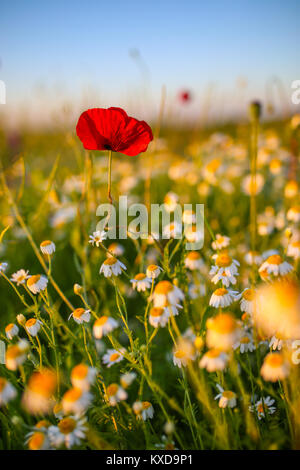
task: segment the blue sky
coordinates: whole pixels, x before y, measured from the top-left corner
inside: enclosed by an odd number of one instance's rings
[[[0,78],[6,82],[8,99],[15,103],[37,99],[34,90],[43,87],[45,95],[54,93],[57,99],[62,99],[66,96],[76,98],[88,87],[100,93],[104,101],[116,105],[115,101],[134,96],[135,90],[143,85],[143,70],[147,72],[147,84],[151,89],[152,97],[157,98],[162,85],[166,85],[171,94],[183,87],[191,88],[196,94],[213,82],[223,89],[233,88],[238,77],[246,78],[252,93],[263,94],[266,81],[273,75],[279,76],[288,87],[292,80],[299,78],[300,4],[299,0],[224,0],[204,1],[200,0],[104,1],[53,0],[46,2],[31,0],[2,0],[0,21],[0,53],[1,61]],[[142,70],[128,52],[138,48],[144,64]]]

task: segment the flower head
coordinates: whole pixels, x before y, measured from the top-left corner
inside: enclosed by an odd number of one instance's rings
[[[142,152],[146,151],[149,143],[153,140],[152,130],[147,123],[128,116],[126,112],[120,108],[112,107],[107,109],[99,108],[89,109],[81,114],[76,127],[76,131],[78,136],[82,142],[85,149],[90,150],[110,150],[130,156],[135,156]]]
[[[122,270],[126,270],[127,269],[125,265],[114,257],[110,256],[105,260],[101,266],[100,270],[100,274],[103,273],[105,277],[110,277],[113,275],[117,276],[121,274]]]
[[[51,255],[55,252],[56,248],[55,243],[49,240],[45,240],[40,244],[40,248],[43,254],[50,256]]]
[[[85,322],[87,323],[90,321],[91,313],[90,315],[90,310],[87,310],[83,308],[78,308],[74,310],[68,318],[73,317],[74,321],[79,324],[81,324]]]
[[[16,272],[12,274],[11,281],[17,284],[18,286],[25,283],[26,281],[30,276],[28,275],[29,271],[27,270],[21,269]]]
[[[116,328],[118,327],[118,322],[114,319],[105,315],[101,316],[103,317],[98,318],[95,322],[93,326],[93,333],[95,338],[100,339],[104,336],[105,336]]]
[[[47,288],[48,280],[46,276],[38,274],[39,275],[34,275],[30,276],[27,280],[27,286],[32,293],[36,294],[46,289]]]

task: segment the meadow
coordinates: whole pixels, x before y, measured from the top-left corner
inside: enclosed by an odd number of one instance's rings
[[[175,204],[204,203],[205,213],[204,247],[197,251],[186,251],[185,240],[159,238],[112,240],[96,230],[98,204],[107,202],[108,151],[84,150],[75,130],[23,131],[14,136],[1,129],[0,244],[0,293],[1,297],[0,336],[6,347],[6,364],[0,364],[0,449],[181,449],[300,449],[300,369],[297,365],[300,333],[299,267],[300,249],[299,162],[300,116],[273,122],[259,122],[259,106],[256,102],[251,108],[249,121],[204,128],[166,126],[160,122],[151,124],[154,138],[146,151],[134,157],[115,152],[112,159],[111,194],[114,202],[121,195],[127,195],[129,203],[164,203],[172,216]],[[192,212],[184,215],[193,220]]]

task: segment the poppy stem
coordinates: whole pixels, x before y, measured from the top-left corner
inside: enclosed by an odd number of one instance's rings
[[[109,154],[108,169],[108,198],[111,204],[113,204],[113,201],[111,193],[111,177],[112,159],[112,150],[109,150]]]

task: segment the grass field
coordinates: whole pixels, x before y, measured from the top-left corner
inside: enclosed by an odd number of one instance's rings
[[[44,449],[48,448],[105,449],[300,449],[300,370],[297,364],[297,340],[300,336],[299,269],[300,245],[299,166],[300,118],[258,125],[257,115],[252,120],[212,129],[166,128],[157,124],[152,125],[154,139],[146,152],[134,158],[114,153],[112,164],[112,196],[127,195],[129,203],[166,203],[172,213],[172,202],[204,204],[206,221],[203,249],[192,253],[185,251],[185,240],[133,240],[89,239],[96,230],[98,204],[107,202],[107,152],[85,151],[75,132],[24,133],[9,137],[3,130],[0,135],[2,163],[0,198],[0,293],[1,297],[0,338],[6,345],[6,364],[0,365],[0,449]],[[120,275],[105,276],[98,271],[106,259],[108,268],[115,262],[112,253],[125,266]],[[147,269],[152,264],[162,269]]]

